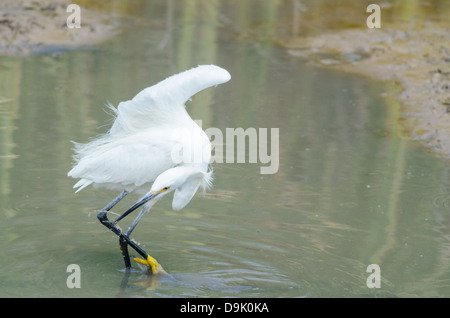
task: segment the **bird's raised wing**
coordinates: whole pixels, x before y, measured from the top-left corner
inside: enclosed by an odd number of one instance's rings
[[[132,99],[119,104],[117,110],[113,109],[116,114],[116,119],[110,131],[110,134],[115,134],[135,132],[153,125],[161,125],[181,119],[185,119],[186,115],[184,103],[197,93],[209,87],[218,85],[229,81],[231,77],[229,73],[224,69],[214,65],[201,65],[197,67],[172,76],[154,85],[143,90]]]

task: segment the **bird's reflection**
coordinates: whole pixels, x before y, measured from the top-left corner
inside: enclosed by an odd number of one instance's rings
[[[168,278],[170,276],[167,272],[163,271],[157,274],[153,274],[150,269],[138,270],[127,268],[123,270],[124,275],[120,284],[119,294],[116,296],[121,297],[125,297],[130,296],[127,291],[131,285],[130,286],[130,278],[132,273],[136,273],[140,274],[136,280],[131,283],[133,285],[138,287],[143,290],[152,291],[156,289],[156,288],[160,286],[161,279],[164,277]]]

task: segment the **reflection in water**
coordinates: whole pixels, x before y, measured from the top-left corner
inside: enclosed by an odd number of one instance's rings
[[[111,8],[142,18],[130,25],[130,31],[103,45],[88,50],[46,53],[19,60],[11,57],[0,57],[0,157],[1,191],[0,296],[67,296],[71,297],[158,296],[308,297],[323,296],[450,296],[448,266],[450,238],[448,234],[449,171],[446,163],[405,140],[398,125],[400,104],[380,97],[384,92],[396,88],[306,66],[274,44],[280,34],[286,36],[300,31],[284,21],[303,23],[300,15],[292,15],[290,10],[296,1],[186,1],[181,4],[163,1],[118,2]],[[92,212],[102,207],[112,194],[101,189],[75,195],[66,173],[71,167],[71,140],[82,141],[108,129],[103,105],[108,101],[115,105],[161,79],[196,64],[219,64],[230,71],[233,80],[221,90],[209,90],[195,96],[187,108],[193,119],[202,119],[203,128],[216,127],[223,131],[228,127],[279,128],[279,171],[272,175],[260,175],[260,164],[214,164],[215,188],[204,197],[198,196],[181,213],[170,210],[170,198],[153,209],[135,231],[135,236],[164,267],[170,275],[155,279],[139,272],[123,273],[122,260],[111,243],[117,239],[107,235]],[[377,290],[366,288],[367,266],[373,262],[381,266],[381,288]],[[81,265],[81,289],[68,289],[66,267],[73,263]],[[324,12],[316,8],[322,1],[304,2],[300,14]],[[117,207],[117,212],[132,204],[134,197]]]
[[[159,277],[155,277],[151,275],[140,275],[133,283],[134,289],[130,295],[136,295],[136,286],[141,295],[154,296],[167,296],[167,291],[180,290],[176,297],[196,297],[200,294],[217,295],[239,296],[240,292],[252,290],[252,286],[236,285],[235,279],[229,278],[225,278],[215,277],[214,273],[196,274],[198,273],[177,273]],[[126,273],[122,282],[120,296],[127,296],[127,289],[133,289],[127,285],[130,273]],[[234,273],[234,276],[239,275],[246,275],[249,273]]]
[[[239,297],[243,292],[248,296],[256,297],[260,296],[264,289],[276,290],[280,293],[278,296],[293,290],[300,290],[300,286],[297,282],[292,282],[287,275],[277,274],[268,266],[258,264],[251,262],[247,263],[248,268],[236,268],[225,270],[216,270],[194,273],[167,273],[164,275],[150,275],[144,272],[132,270],[133,271],[123,271],[124,275],[120,285],[119,297],[142,295],[155,297],[155,296],[198,297],[198,295],[208,295],[208,297],[215,297],[226,296]]]

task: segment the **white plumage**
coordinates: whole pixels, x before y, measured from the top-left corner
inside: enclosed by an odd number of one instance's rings
[[[117,108],[110,106],[115,115],[115,121],[109,131],[86,144],[75,143],[75,166],[69,171],[68,176],[81,179],[74,186],[79,191],[89,185],[119,190],[146,192],[150,191],[159,192],[166,187],[170,189],[166,193],[175,190],[172,207],[177,210],[183,208],[191,199],[199,187],[207,188],[212,183],[212,172],[208,170],[211,153],[211,145],[209,139],[199,126],[192,120],[185,108],[185,103],[191,96],[204,89],[226,82],[230,79],[230,74],[225,70],[215,65],[203,65],[170,77],[138,93],[133,99],[120,103]],[[195,158],[202,160],[185,160],[193,149],[201,154],[196,153]],[[174,156],[178,158],[183,157],[184,161],[174,160]]]

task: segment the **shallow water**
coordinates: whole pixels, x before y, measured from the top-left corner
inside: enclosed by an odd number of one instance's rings
[[[118,296],[179,297],[446,297],[450,296],[449,229],[450,186],[448,163],[405,139],[399,126],[399,105],[382,97],[387,90],[396,89],[359,78],[311,67],[289,56],[271,40],[274,11],[281,15],[289,11],[283,4],[272,8],[268,4],[259,11],[242,8],[238,16],[232,7],[212,1],[208,6],[190,0],[183,6],[171,6],[161,2],[136,10],[143,20],[131,23],[127,32],[100,46],[75,51],[53,50],[26,58],[0,57],[0,177],[1,184],[0,297],[114,297]],[[172,211],[169,198],[158,203],[133,232],[133,237],[158,260],[169,274],[161,277],[148,276],[137,268],[128,275],[124,271],[117,238],[98,223],[96,212],[118,194],[109,191],[87,188],[75,195],[72,187],[75,181],[65,176],[71,165],[71,140],[86,142],[90,137],[107,130],[111,118],[102,106],[108,101],[115,105],[165,77],[199,64],[218,64],[231,72],[232,81],[198,94],[187,107],[193,119],[202,119],[203,128],[215,127],[225,132],[227,128],[279,128],[279,168],[276,174],[260,174],[261,163],[214,163],[215,187],[204,196],[199,195],[181,212]],[[369,264],[379,264],[381,271],[381,287],[373,289],[366,286]],[[81,288],[67,288],[68,264],[79,264],[81,272]],[[129,196],[113,210],[118,213],[132,204],[136,197]]]

